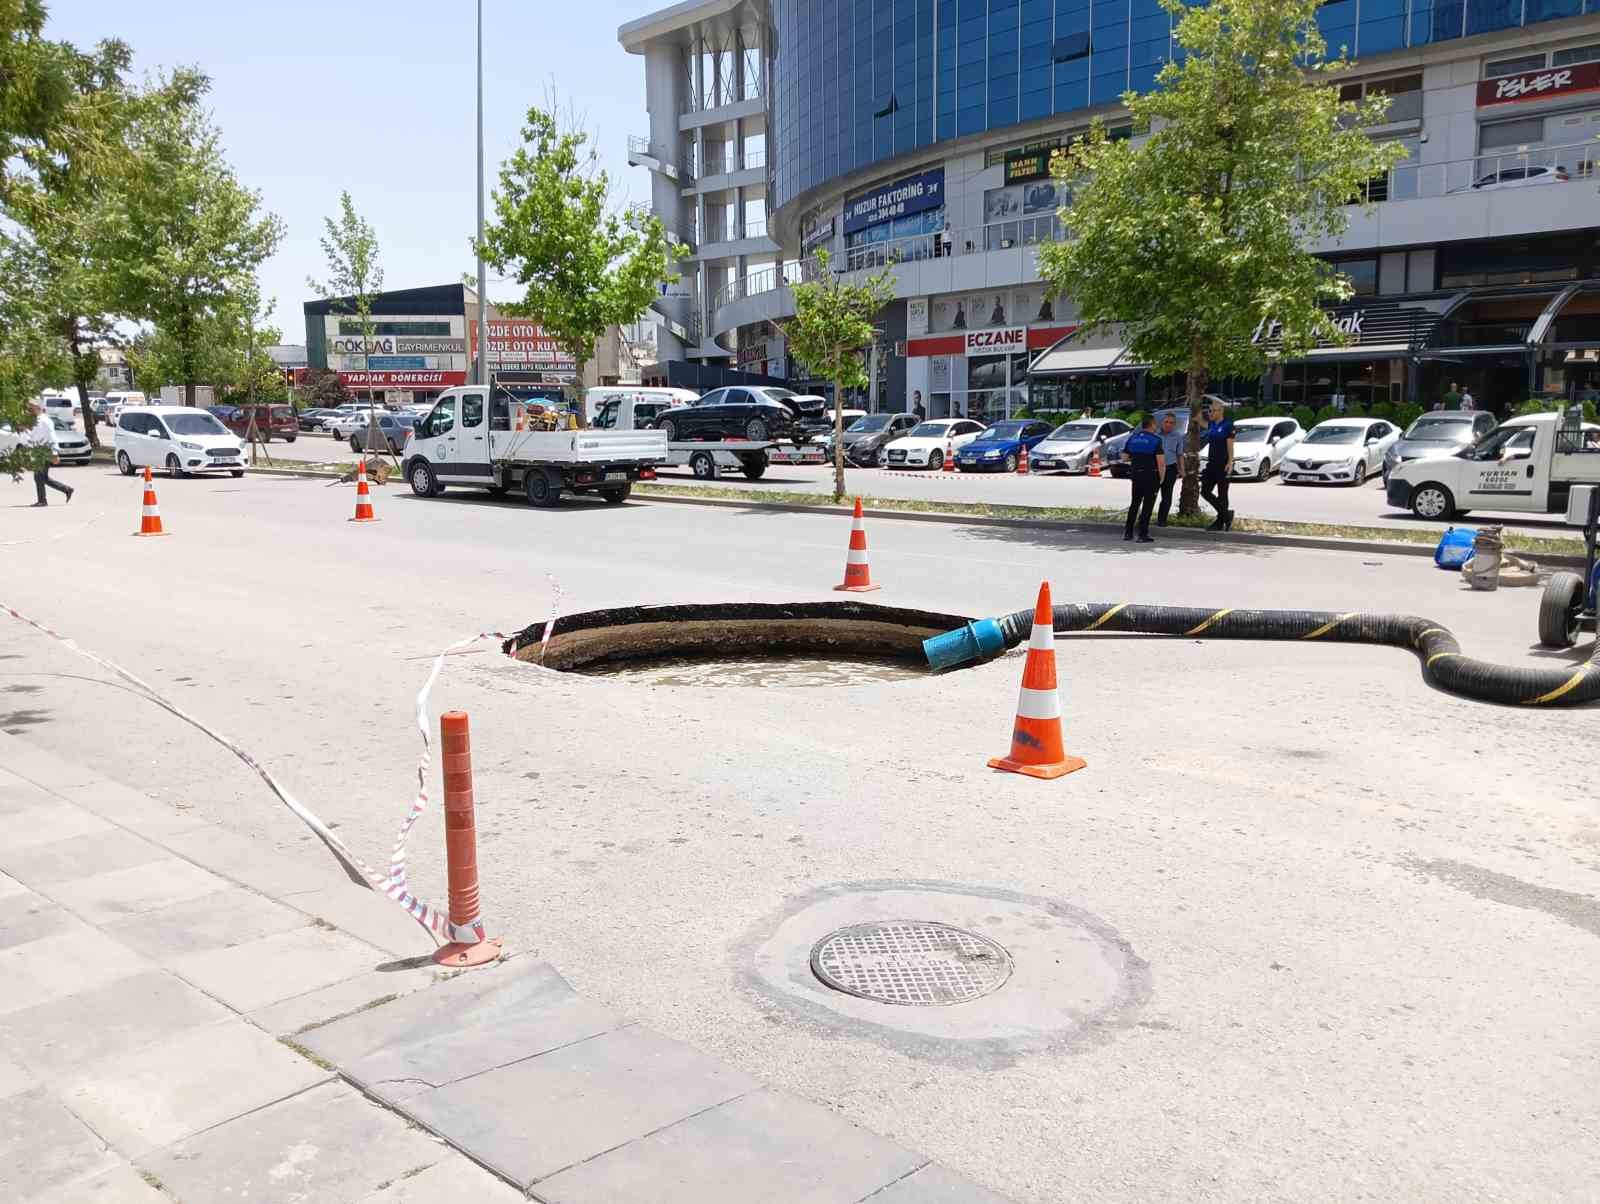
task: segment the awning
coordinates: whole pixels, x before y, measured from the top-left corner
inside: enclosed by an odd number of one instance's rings
[[[1538,350],[1524,343],[1484,346],[1454,346],[1434,347],[1418,353],[1418,359],[1433,361],[1453,361],[1476,356],[1509,356],[1524,357],[1532,350]]]
[[[1320,347],[1309,351],[1304,358],[1309,361],[1381,359],[1409,358],[1412,349],[1408,343],[1386,343],[1361,345]]]
[[[1147,366],[1121,362],[1126,349],[1120,346],[1094,348],[1073,344],[1069,337],[1061,340],[1033,360],[1029,367],[1029,375],[1079,375],[1145,371]]]

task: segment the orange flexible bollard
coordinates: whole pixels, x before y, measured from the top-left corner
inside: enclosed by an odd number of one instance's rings
[[[476,856],[475,809],[468,714],[457,711],[440,715],[440,739],[449,898],[449,917],[455,940],[434,952],[434,963],[451,968],[473,967],[492,963],[502,955],[500,938],[486,938],[480,911],[479,886]]]

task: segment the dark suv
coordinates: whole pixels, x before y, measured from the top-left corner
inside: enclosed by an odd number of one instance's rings
[[[789,400],[797,397],[791,390],[769,386],[715,388],[692,404],[674,407],[659,415],[654,425],[665,432],[669,442],[697,440],[747,440],[758,442],[792,438],[801,443],[807,438],[799,429],[800,405]]]
[[[283,438],[285,442],[294,443],[299,433],[299,425],[291,405],[257,405],[255,409],[257,434],[263,442],[271,442],[275,436]],[[247,439],[250,426],[251,407],[220,405],[207,408],[231,431],[242,439]]]

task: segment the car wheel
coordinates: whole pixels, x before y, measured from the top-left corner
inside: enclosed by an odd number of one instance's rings
[[[1018,465],[1018,456],[1014,453],[1007,455],[1004,461],[1004,468],[1007,473],[1016,473]]]
[[[230,476],[236,479],[242,478],[245,474],[244,469],[238,469],[236,470],[230,470]]]
[[[934,450],[929,454],[928,467],[932,470],[942,470],[944,460],[942,451]]]
[[[1270,460],[1265,457],[1263,457],[1256,474],[1256,482],[1266,482],[1271,474],[1271,467]]]
[[[176,454],[169,454],[166,460],[166,468],[169,478],[173,479],[177,479],[183,475],[181,462]]]
[[[1580,575],[1569,572],[1557,572],[1550,577],[1545,586],[1541,601],[1539,616],[1539,634],[1541,645],[1552,648],[1570,648],[1576,643],[1581,631],[1584,596],[1584,580]]]
[[[559,481],[550,470],[533,469],[529,471],[525,481],[526,496],[532,506],[543,508],[559,505],[561,493]]]
[[[503,497],[508,493],[508,486],[502,483],[488,485],[486,488],[491,495],[498,498]]]
[[[285,438],[286,443],[292,444],[297,440],[297,435],[286,435]]]
[[[875,466],[881,469],[886,469],[888,466],[888,453],[886,448],[880,448],[875,457]]]
[[[769,437],[769,430],[767,422],[760,418],[752,418],[745,424],[745,434],[748,440],[756,442],[766,441]]]
[[[669,419],[662,422],[660,427],[669,443],[678,442],[678,429],[675,421]]]
[[[694,453],[690,460],[691,471],[696,478],[702,480],[714,480],[717,475],[717,466],[713,455],[708,452]]]
[[[126,451],[118,451],[116,454],[116,465],[123,476],[133,476],[134,470],[131,460]]]
[[[422,461],[417,461],[411,468],[408,479],[414,494],[420,497],[433,497],[438,487],[435,476],[428,464]]]
[[[358,453],[362,450],[356,436],[352,435],[349,440],[349,446],[352,452],[356,452]]]
[[[1412,511],[1417,517],[1428,520],[1448,519],[1453,515],[1455,508],[1453,496],[1447,487],[1433,482],[1427,482],[1417,488],[1412,495],[1411,504]]]
[[[630,482],[618,488],[612,488],[600,491],[605,502],[610,505],[620,505],[630,496],[632,483]]]

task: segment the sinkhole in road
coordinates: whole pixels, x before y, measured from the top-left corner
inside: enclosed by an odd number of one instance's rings
[[[824,602],[693,604],[618,607],[559,616],[546,644],[543,621],[531,625],[506,642],[505,649],[513,657],[562,671],[663,686],[829,687],[921,678],[929,674],[921,642],[969,621],[960,616],[841,600]]]

